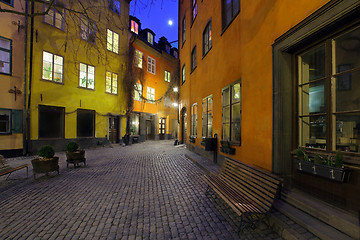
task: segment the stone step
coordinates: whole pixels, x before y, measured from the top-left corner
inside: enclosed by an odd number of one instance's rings
[[[282,192],[282,199],[289,204],[294,206],[304,212],[342,232],[350,236],[354,239],[360,239],[360,233],[359,220],[353,215],[341,209],[337,208],[311,196],[298,190],[292,190],[291,192]]]
[[[313,234],[319,238],[325,240],[349,240],[353,238],[341,232],[329,225],[321,221],[299,209],[281,200],[276,200],[274,204],[274,208],[286,216],[290,219],[306,229]]]

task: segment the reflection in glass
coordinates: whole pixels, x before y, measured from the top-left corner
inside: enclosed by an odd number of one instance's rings
[[[301,60],[301,64],[300,68],[301,74],[300,84],[306,83],[310,81],[325,77],[325,44],[320,46],[312,49],[300,56]]]
[[[336,150],[348,151],[355,152],[360,152],[360,113],[355,114],[347,115],[342,115],[336,116]]]
[[[326,120],[325,116],[312,116],[310,117],[300,117],[299,120],[299,143],[301,147],[317,148],[326,149]]]

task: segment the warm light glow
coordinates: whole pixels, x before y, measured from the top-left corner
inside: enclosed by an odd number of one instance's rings
[[[168,23],[171,27],[173,25],[173,21],[171,20],[169,20]]]
[[[175,107],[179,106],[177,105],[179,104],[174,102],[172,105]]]
[[[178,92],[178,87],[174,87],[173,90],[174,92]]]

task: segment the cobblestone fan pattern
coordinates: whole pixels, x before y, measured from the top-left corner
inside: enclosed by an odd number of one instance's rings
[[[87,167],[66,169],[65,153],[56,153],[60,158],[60,175],[53,174],[49,177],[40,177],[38,181],[33,179],[31,166],[29,170],[29,178],[25,179],[26,171],[12,175],[12,179],[17,178],[21,179],[6,181],[1,177],[0,192],[0,239],[281,239],[263,225],[254,230],[247,230],[240,236],[235,232],[239,219],[224,203],[222,199],[205,195],[206,186],[200,177],[204,172],[185,156],[186,149],[173,147],[172,141],[151,141],[124,147],[119,146],[90,149],[86,149]],[[30,158],[14,159],[13,163],[18,162],[30,162]]]

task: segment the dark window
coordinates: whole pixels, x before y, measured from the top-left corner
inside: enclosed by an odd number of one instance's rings
[[[212,95],[203,99],[202,104],[202,137],[212,137],[212,128],[213,110],[213,99]]]
[[[182,22],[182,41],[183,45],[186,39],[186,26],[185,15]]]
[[[240,0],[222,0],[222,25],[223,29],[225,29],[240,11]]]
[[[196,49],[196,45],[195,45],[191,53],[191,71],[192,71],[196,68],[197,64]]]
[[[196,137],[197,135],[197,103],[194,103],[191,107],[191,135],[192,137]]]
[[[89,42],[94,43],[95,43],[96,37],[96,22],[84,16],[81,17],[80,28],[80,38]]]
[[[184,84],[185,80],[185,63],[182,68],[182,84]]]
[[[109,0],[109,8],[113,11],[119,15],[120,15],[120,1],[118,0]]]
[[[241,86],[240,82],[236,82],[226,87],[222,91],[222,139],[226,141],[230,141],[236,143],[240,143],[241,139]]]
[[[7,134],[11,132],[11,125],[10,127],[11,119],[11,110],[7,109],[0,109],[0,134],[3,133]]]
[[[59,29],[64,29],[65,10],[64,8],[59,8],[51,7],[48,12],[48,14],[44,15],[44,22],[55,27]],[[44,7],[44,11],[48,9],[49,6],[45,4]]]
[[[63,138],[64,136],[64,122],[65,118],[64,116],[65,108],[61,107],[45,106],[39,105],[39,138]]]
[[[0,38],[0,73],[9,74],[11,74],[12,70],[12,40],[1,37]]]
[[[0,0],[0,2],[4,3],[8,5],[13,6],[13,0]]]
[[[95,129],[95,111],[91,110],[79,109],[77,111],[77,137],[94,137]]]
[[[203,56],[205,56],[208,51],[212,48],[212,25],[211,21],[210,21],[205,28],[203,34]]]
[[[197,0],[192,0],[192,19],[194,22],[195,17],[196,19],[197,13]]]

